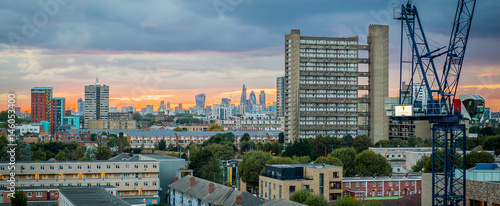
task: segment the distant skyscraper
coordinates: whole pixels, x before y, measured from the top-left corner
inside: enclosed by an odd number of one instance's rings
[[[20,107],[16,107],[14,108],[15,112],[15,115],[18,116],[21,112],[21,107],[19,106]]]
[[[85,113],[84,128],[88,128],[87,126],[88,120],[97,120],[104,119],[104,120],[108,119],[109,107],[109,86],[99,83],[97,79],[95,85],[89,85],[85,86]]]
[[[199,109],[204,110],[205,108],[205,101],[206,97],[205,94],[199,94],[195,96],[196,108],[197,109]]]
[[[80,99],[79,97],[78,102],[78,106],[77,104],[78,108],[78,113],[80,114],[84,114],[84,110],[85,106],[84,102],[81,97]]]
[[[52,134],[56,132],[59,125],[62,125],[64,113],[65,98],[52,98],[52,87],[33,87],[31,90],[31,123],[40,123],[43,121],[49,122],[50,128],[49,130]]]
[[[249,96],[249,99],[248,100],[250,105],[255,105],[257,103],[256,98],[256,96],[253,90],[252,90]]]
[[[182,103],[179,103],[178,106],[179,112],[182,112],[183,110]]]
[[[118,112],[117,111],[117,107],[109,107],[109,113],[113,112],[114,113]]]
[[[162,112],[165,111],[165,106],[164,101],[161,101],[160,104],[160,108],[159,106],[158,112]]]
[[[277,100],[276,111],[276,115],[279,117],[284,117],[285,105],[285,101],[284,103],[285,97],[285,78],[284,76],[282,77],[278,77],[277,80],[277,91],[276,96]]]
[[[259,97],[259,104],[264,105],[265,108],[266,102],[266,94],[264,90],[261,90]]]
[[[152,114],[154,111],[153,105],[147,105],[146,108],[146,114]]]
[[[135,113],[136,112],[136,108],[133,106],[128,106],[127,108],[127,112],[131,112]]]
[[[171,109],[170,104],[170,102],[167,102],[167,109]]]
[[[124,113],[128,111],[128,106],[122,106],[120,112]]]
[[[227,98],[222,98],[221,104],[226,105],[230,105],[231,101],[231,99]]]
[[[240,101],[240,114],[244,114],[245,113],[246,101],[247,103],[246,92],[247,90],[244,83],[243,85]]]

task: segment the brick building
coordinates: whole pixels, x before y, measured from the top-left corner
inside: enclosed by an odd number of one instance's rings
[[[349,196],[357,198],[355,199],[368,200],[382,197],[401,196],[406,196],[412,194],[421,194],[422,191],[421,176],[385,176],[383,177],[345,177],[342,182],[343,189],[342,190],[344,196]]]

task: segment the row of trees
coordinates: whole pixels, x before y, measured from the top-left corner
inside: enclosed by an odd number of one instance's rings
[[[495,159],[493,155],[489,153],[484,151],[480,152],[474,150],[466,154],[466,169],[468,169],[474,167],[479,163],[494,163]],[[432,160],[431,156],[425,155],[422,158],[417,161],[415,165],[411,168],[413,172],[419,172],[423,171],[424,173],[428,173],[432,172]],[[437,152],[437,153],[440,158],[435,158],[437,159],[436,163],[439,167],[443,165],[445,163],[440,159],[444,159],[444,152],[445,151],[441,150]],[[455,164],[460,164],[460,160],[451,160],[450,158],[450,161],[454,161]],[[442,168],[441,170],[437,170],[442,173]],[[456,157],[459,154],[455,154]]]

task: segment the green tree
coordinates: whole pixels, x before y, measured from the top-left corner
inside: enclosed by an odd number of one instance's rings
[[[470,126],[469,129],[469,133],[479,133],[480,129],[480,127],[478,126]]]
[[[363,206],[363,202],[361,200],[357,200],[353,197],[351,197],[347,196],[346,198],[345,196],[340,198],[339,198],[334,202],[334,206]]]
[[[283,148],[282,144],[279,143],[275,141],[271,143],[271,151],[272,155],[278,155],[282,152]]]
[[[486,139],[482,145],[484,150],[491,150],[495,151],[495,155],[500,155],[500,135],[495,136],[491,137],[490,137]]]
[[[298,156],[293,156],[293,164],[309,164],[311,160],[309,156],[304,156],[296,157]]]
[[[263,148],[264,146],[263,151],[269,152],[267,151],[271,151],[272,147],[271,149],[271,143],[269,142],[265,142]]]
[[[298,156],[308,156],[311,158],[313,157],[313,153],[311,145],[308,139],[302,138],[298,139],[297,139],[289,146],[288,146],[283,154],[283,156],[289,157]]]
[[[32,157],[33,161],[46,161],[47,159],[46,160],[46,156],[45,152],[42,151],[42,148],[39,147],[37,151],[34,152]]]
[[[328,206],[329,204],[327,200],[323,196],[319,195],[317,195],[313,194],[313,195],[307,198],[303,204],[310,206]]]
[[[369,201],[368,201],[363,205],[366,206],[384,206],[384,204],[379,201],[373,200]]]
[[[110,148],[119,147],[119,137],[115,134],[110,134],[110,138],[111,137],[106,143],[106,147]],[[123,139],[124,148],[128,148],[130,145],[126,137],[122,137]]]
[[[99,146],[97,149],[96,158],[98,160],[109,160],[107,159],[111,158],[111,152],[109,148],[103,146]]]
[[[8,161],[11,157],[9,152],[14,150],[15,156],[15,161],[29,161],[31,152],[29,144],[21,140],[16,140],[12,143],[18,145],[14,147],[7,146],[2,148],[1,153],[2,154],[1,161]]]
[[[392,172],[392,168],[390,164],[388,162],[385,157],[384,158],[381,154],[377,154],[370,150],[366,150],[357,155],[354,161],[356,173],[360,175],[361,176],[373,176],[371,175],[376,174],[379,176],[387,176]]]
[[[294,164],[292,158],[288,157],[276,157],[278,158],[273,158],[266,162],[266,164]]]
[[[423,139],[419,137],[417,137],[413,135],[412,135],[408,137],[407,144],[408,147],[423,147],[424,145]]]
[[[278,140],[279,143],[283,144],[284,142],[284,132],[280,132],[278,135],[279,139]]]
[[[270,154],[265,152],[261,152],[251,151],[253,152],[248,152],[243,158],[241,162],[238,165],[238,174],[241,178],[242,181],[252,185],[257,185],[258,183],[260,173],[263,169],[267,161],[268,161],[272,158]]]
[[[138,122],[142,121],[143,117],[142,116],[139,112],[135,112],[133,115],[133,120],[137,121]]]
[[[352,136],[352,135],[349,134],[342,137],[343,141],[344,140],[348,147],[351,147],[353,143],[354,139]]]
[[[182,128],[178,127],[177,127],[173,129],[175,130],[174,131],[182,132],[183,131]]]
[[[23,190],[16,189],[14,192],[13,197],[10,197],[11,205],[12,206],[26,206],[28,205],[27,201],[28,202],[26,195]]]
[[[228,160],[234,158],[236,153],[235,153],[233,148],[230,146],[226,144],[227,145],[214,144],[212,144],[206,147],[211,150],[214,154],[217,159],[226,160]]]
[[[9,142],[7,138],[7,137],[2,135],[1,137],[0,135],[0,151],[6,146],[7,146],[8,143],[9,145]]]
[[[411,167],[412,172],[419,172],[423,171],[423,168],[424,170],[426,164],[430,157],[431,156],[425,155],[424,155],[418,160],[417,160],[416,164],[412,166],[412,169]]]
[[[55,157],[56,160],[62,161],[66,160],[67,156],[67,154],[63,151],[59,151]]]
[[[313,138],[309,139],[313,152],[313,156],[310,158],[314,159],[323,156],[327,156],[329,152],[331,152],[332,147],[333,148],[340,148],[346,145],[344,140],[343,139],[335,138],[336,137],[318,135],[316,138]]]
[[[85,146],[79,146],[71,153],[70,154],[70,160],[77,160],[85,156],[86,148]]]
[[[354,140],[352,145],[355,150],[359,153],[363,151],[368,149],[368,148],[373,146],[372,140],[366,135],[358,135]]]
[[[495,135],[495,129],[491,127],[484,127],[486,128],[481,128],[478,133],[478,135],[483,137],[487,136],[491,136]]]
[[[441,167],[445,164],[444,163],[441,159],[445,159],[444,154],[444,150],[442,149],[436,151],[438,157],[434,158],[436,159],[436,166],[437,172],[443,172],[444,170],[443,168],[439,168]],[[424,169],[424,173],[428,173],[432,172],[432,156],[434,156],[434,154],[432,154],[427,161]],[[459,159],[455,159],[454,164],[457,165],[461,164],[461,162]],[[448,157],[447,161],[451,163],[453,158],[452,157]],[[454,155],[455,157],[459,157],[459,155],[456,151]],[[439,157],[441,158],[438,158]]]
[[[163,138],[162,140],[160,140],[159,144],[158,147],[159,145],[159,150],[165,150],[166,146],[166,142]]]
[[[343,165],[342,161],[341,160],[337,158],[332,156],[327,156],[329,157],[318,157],[314,163],[315,164],[325,164],[338,166],[342,167]]]
[[[478,162],[479,163],[494,163],[495,161],[495,159],[493,155],[489,153],[484,151],[480,152],[473,150],[466,155],[466,168],[468,169],[476,166]]]
[[[84,156],[90,160],[96,160],[97,150],[94,146],[88,146],[87,148],[86,146],[86,151]]]
[[[194,176],[209,180],[213,180],[214,179],[219,180],[222,175],[222,171],[219,165],[219,163],[214,154],[209,148],[203,148],[199,150],[192,153],[189,158],[190,162],[188,168],[193,170],[193,174]]]
[[[241,142],[246,141],[250,141],[251,140],[250,137],[249,133],[245,133],[241,136],[240,141]]]
[[[224,129],[218,124],[212,124],[208,129],[208,131],[224,131]]]
[[[254,148],[255,148],[255,144],[254,142],[250,140],[251,141],[246,141],[240,142],[240,154],[246,154],[246,153],[251,151],[253,147]]]
[[[294,195],[292,195],[289,200],[300,203],[303,203],[310,197],[314,195],[309,191],[311,190],[305,189],[301,189],[292,194]]]
[[[342,163],[343,167],[343,176],[347,177],[351,177],[355,175],[355,170],[354,161],[356,157],[357,153],[356,152],[353,148],[341,148],[333,151],[330,155],[330,156],[338,158]]]

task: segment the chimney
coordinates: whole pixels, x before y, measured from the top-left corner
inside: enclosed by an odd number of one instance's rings
[[[190,179],[189,187],[190,185],[190,187],[194,185],[195,183],[195,178],[191,176]]]
[[[209,185],[208,189],[208,193],[212,193],[214,190],[214,183],[210,182]]]
[[[237,195],[236,198],[236,205],[243,205],[242,202],[242,195]]]
[[[174,182],[178,181],[179,180],[178,176],[175,176],[174,178]]]
[[[122,153],[124,148],[123,149],[124,144],[123,139],[123,132],[119,132],[119,147],[118,154]]]

